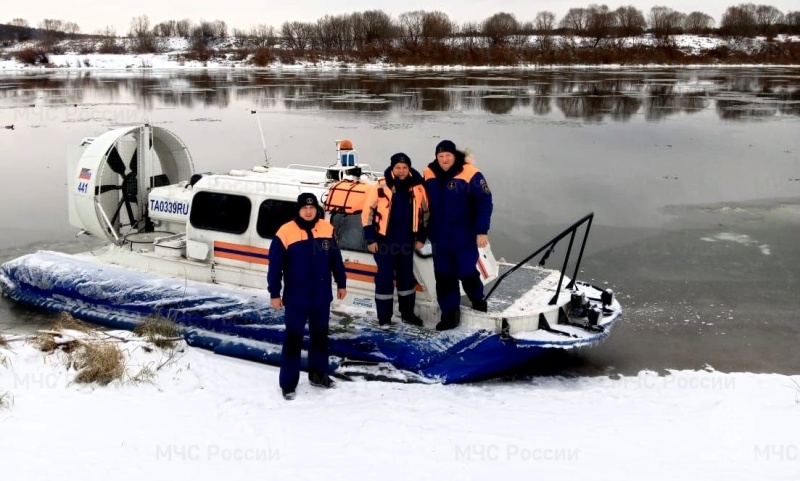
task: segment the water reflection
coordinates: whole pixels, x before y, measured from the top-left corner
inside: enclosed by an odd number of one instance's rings
[[[91,104],[131,104],[148,110],[159,108],[229,107],[233,102],[245,102],[263,109],[286,110],[308,109],[338,111],[382,112],[405,111],[483,111],[498,115],[562,116],[587,122],[626,121],[639,114],[647,121],[660,121],[670,116],[708,111],[715,112],[720,119],[737,121],[800,115],[800,77],[789,69],[701,70],[662,70],[614,72],[572,71],[480,73],[414,73],[229,71],[179,72],[97,72],[15,73],[0,76],[0,107],[76,107]]]
[[[690,114],[699,112],[705,110],[709,105],[711,101],[711,94],[707,91],[691,91],[687,92],[678,84],[668,85],[660,84],[662,85],[652,85],[648,90],[648,94],[644,103],[645,107],[645,118],[649,121],[654,121],[661,120],[671,115],[679,113],[686,113]]]

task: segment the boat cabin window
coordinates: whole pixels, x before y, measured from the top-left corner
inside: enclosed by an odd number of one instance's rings
[[[193,196],[190,217],[190,223],[194,228],[237,234],[241,234],[247,231],[249,225],[251,209],[251,201],[245,196],[202,191]]]
[[[260,203],[256,227],[257,232],[260,237],[269,239],[273,238],[280,227],[284,224],[293,220],[297,214],[297,203],[289,201],[275,200],[270,199]]]
[[[338,245],[342,249],[361,252],[368,252],[364,237],[360,211],[355,214],[349,214],[336,212],[331,214],[330,220],[333,226]]]

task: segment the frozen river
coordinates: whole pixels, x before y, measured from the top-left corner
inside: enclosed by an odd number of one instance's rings
[[[84,250],[67,218],[65,156],[69,147],[114,127],[147,121],[174,130],[188,145],[198,172],[219,172],[262,164],[263,150],[253,110],[258,110],[272,166],[299,163],[325,165],[334,161],[334,139],[350,138],[364,161],[383,169],[392,153],[404,151],[420,169],[433,158],[434,145],[445,137],[470,148],[494,191],[495,209],[490,235],[495,253],[509,261],[521,259],[588,211],[597,214],[583,267],[583,278],[614,289],[625,307],[623,319],[603,345],[554,358],[530,371],[587,374],[635,373],[642,369],[711,367],[724,371],[797,373],[800,357],[796,344],[800,331],[800,97],[800,69],[728,69],[508,71],[401,73],[340,72],[304,73],[237,71],[184,73],[161,71],[3,73],[0,77],[0,128],[0,141],[4,170],[0,183],[0,259],[5,260],[43,248],[67,251]],[[24,330],[48,320],[46,315],[0,300],[0,327]]]

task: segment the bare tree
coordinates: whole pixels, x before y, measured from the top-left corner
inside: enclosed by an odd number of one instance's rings
[[[534,21],[534,28],[536,32],[542,34],[547,35],[551,34],[556,24],[555,19],[555,14],[549,11],[542,11],[538,12]]]
[[[116,31],[114,27],[112,26],[106,26],[98,32],[100,36],[102,36],[108,38],[115,38],[116,36]]]
[[[263,24],[259,24],[250,29],[250,36],[258,47],[270,47],[275,44],[277,35],[274,27]]]
[[[664,44],[672,43],[672,36],[681,33],[684,21],[685,14],[676,11],[668,7],[662,6],[655,6],[651,8],[648,22],[655,38],[659,43]]]
[[[150,28],[150,21],[148,15],[140,15],[142,16],[135,17],[131,20],[129,33],[132,38],[133,36],[133,47],[137,53],[152,53],[157,51],[157,47],[153,33]]]
[[[707,33],[714,27],[715,23],[714,19],[709,15],[705,13],[697,11],[694,11],[687,15],[684,22],[684,30],[689,33],[694,34],[702,34]]]
[[[19,27],[13,34],[14,38],[18,41],[26,41],[30,39],[33,32],[30,28],[28,21],[22,18],[13,18],[8,24],[14,27]]]
[[[285,22],[281,27],[281,34],[284,45],[287,49],[293,50],[297,52],[302,53],[312,48],[315,27],[314,24],[296,21],[292,22]]]
[[[592,4],[587,9],[587,22],[586,35],[594,39],[594,46],[598,45],[602,39],[608,37],[611,33],[616,24],[616,18],[614,13],[612,13],[606,5],[600,5]]]
[[[521,36],[523,35],[526,36],[534,34],[535,30],[533,21],[527,21],[523,22],[519,22],[518,25],[517,34]]]
[[[198,25],[192,28],[189,40],[189,51],[191,58],[202,61],[206,61],[213,57],[213,52],[210,45],[216,37],[217,39],[218,27],[214,22],[201,20]]]
[[[760,34],[770,37],[774,36],[776,32],[776,26],[783,22],[783,13],[773,6],[765,5],[758,5],[755,11],[757,27]]]
[[[54,32],[62,32],[63,30],[64,21],[57,19],[44,19],[39,23],[38,28],[42,30]]]
[[[226,22],[222,20],[215,20],[211,22],[211,26],[213,33],[214,38],[218,38],[219,39],[224,38],[228,36],[228,28]]]
[[[65,22],[63,26],[64,30],[65,33],[73,35],[79,34],[81,30],[80,26],[76,23],[74,22],[68,21],[66,22]]]
[[[686,18],[686,14],[682,12],[674,11],[670,17],[670,23],[674,33],[676,34],[680,34],[684,33],[683,27]]]
[[[328,53],[341,52],[351,49],[353,44],[352,40],[353,38],[352,27],[349,15],[326,15],[315,22],[315,33],[319,46]]]
[[[482,34],[480,25],[476,22],[466,22],[457,30],[461,40],[461,46],[468,51],[473,51],[480,47]]]
[[[193,24],[191,20],[187,19],[183,19],[176,22],[176,35],[180,37],[187,38],[191,35],[192,28]]]
[[[192,42],[201,42],[205,45],[208,45],[213,39],[217,38],[217,27],[214,22],[202,20],[192,29],[191,36]]]
[[[129,34],[133,37],[142,37],[150,35],[150,21],[148,15],[140,15],[142,16],[135,17],[131,20]]]
[[[800,11],[793,11],[787,13],[784,18],[784,22],[789,29],[789,33],[796,34],[800,34]]]
[[[504,45],[508,43],[511,36],[517,33],[519,26],[517,21],[514,15],[510,13],[501,12],[493,15],[484,21],[482,27],[482,32],[488,39],[492,45]]]
[[[588,21],[588,11],[584,8],[570,8],[565,16],[559,24],[561,28],[568,30],[572,35],[584,35],[586,32]]]
[[[165,31],[169,29],[165,27],[166,22],[160,22],[152,27],[152,32],[154,36],[159,37],[168,37],[171,35],[166,34]]]
[[[422,41],[425,11],[420,10],[402,13],[398,19],[398,25],[402,44],[407,49],[414,50],[420,46]]]
[[[63,26],[64,22],[62,20],[54,19],[43,19],[38,25],[38,27],[42,32],[41,40],[45,48],[51,48],[59,37],[59,33],[63,31]]]
[[[155,36],[162,37],[171,37],[178,36],[177,26],[178,22],[175,20],[168,20],[158,24],[153,27],[153,32]]]
[[[355,48],[362,51],[367,48],[375,48],[382,50],[389,46],[391,39],[394,35],[394,27],[391,19],[385,12],[378,10],[371,10],[358,13],[354,13],[351,18],[353,26],[353,32]]]
[[[646,29],[647,25],[643,12],[632,5],[618,7],[615,13],[619,35],[624,36],[633,36],[640,35]]]
[[[112,54],[119,53],[124,53],[124,49],[122,46],[118,46],[116,42],[116,31],[113,26],[107,26],[99,31],[99,35],[104,37],[98,49],[98,53]]]
[[[454,29],[454,27],[447,14],[438,11],[426,12],[423,17],[423,24],[422,35],[424,44],[443,44],[446,39],[450,37]]]
[[[753,3],[743,4],[728,7],[722,17],[720,28],[722,35],[750,37],[756,34],[757,26],[756,7]]]

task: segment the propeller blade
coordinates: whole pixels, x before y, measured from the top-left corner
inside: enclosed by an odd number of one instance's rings
[[[116,173],[123,177],[124,177],[126,168],[124,162],[118,152],[116,146],[113,146],[109,152],[107,156],[107,162],[110,168]]]

